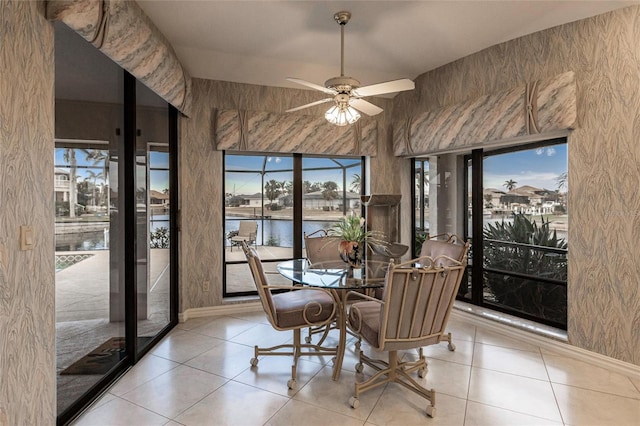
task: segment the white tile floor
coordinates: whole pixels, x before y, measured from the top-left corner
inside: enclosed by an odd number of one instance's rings
[[[254,343],[274,345],[291,339],[291,332],[274,332],[261,313],[193,319],[178,325],[155,349],[133,368],[74,424],[79,425],[406,425],[636,425],[640,424],[640,380],[582,362],[482,328],[468,320],[452,318],[448,328],[453,334],[457,348],[455,352],[448,351],[445,343],[425,348],[429,363],[426,384],[437,391],[437,413],[434,419],[425,416],[426,401],[394,383],[361,395],[359,409],[352,409],[347,402],[353,391],[355,356],[353,343],[349,345],[340,381],[331,380],[331,363],[329,357],[303,358],[298,369],[298,390],[289,391],[286,384],[290,374],[290,359],[286,357],[269,357],[261,359],[257,369],[249,366]],[[407,351],[403,356],[415,356],[415,351]]]

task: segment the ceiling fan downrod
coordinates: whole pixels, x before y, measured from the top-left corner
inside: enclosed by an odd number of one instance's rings
[[[347,11],[342,11],[334,14],[334,20],[341,26],[341,71],[340,76],[331,78],[325,82],[325,87],[333,89],[339,93],[350,94],[352,90],[357,88],[361,85],[359,81],[351,77],[345,77],[344,72],[344,28],[351,18],[351,13]]]
[[[350,21],[351,16],[350,12],[344,11],[340,11],[342,12],[337,12],[334,16],[334,20],[340,25],[341,29],[341,72],[340,76],[343,77],[344,75],[344,29],[345,25]]]

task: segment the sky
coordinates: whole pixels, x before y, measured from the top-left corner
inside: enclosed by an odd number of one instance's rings
[[[557,177],[567,171],[567,144],[560,144],[551,146],[485,157],[483,165],[484,180],[483,184],[484,188],[493,188],[506,191],[505,182],[511,179],[516,182],[515,187],[527,185],[550,190],[558,189]]]
[[[169,157],[167,152],[150,151],[148,154],[151,168],[150,175],[150,189],[162,192],[169,187],[169,175],[168,171],[169,165]],[[86,158],[86,153],[80,150],[76,150],[77,178],[77,182],[81,182],[87,178],[91,181],[89,170],[96,175],[103,173],[103,162],[95,164],[93,160]],[[56,148],[54,151],[54,159],[56,168],[69,171],[68,163],[64,159],[64,148]],[[139,182],[144,181],[145,168],[139,168],[137,178]],[[101,178],[96,180],[96,184],[99,185],[105,181]],[[118,189],[115,185],[113,189]]]
[[[293,181],[293,157],[267,156],[265,162],[265,156],[225,155],[225,166],[227,171],[225,175],[225,192],[237,195],[250,195],[260,192],[262,187],[261,171],[264,164],[266,173],[265,182],[274,179],[278,181]],[[327,158],[303,157],[303,181],[318,182],[334,181],[342,190],[343,182],[342,171],[337,163]],[[361,174],[360,159],[353,159],[338,158],[334,160],[345,166],[357,164],[359,166],[346,168],[347,191],[349,189],[353,180],[353,174]],[[236,173],[232,171],[254,171],[254,173]],[[316,168],[326,168],[331,170],[309,170]]]
[[[557,180],[558,176],[567,171],[567,143],[484,157],[484,187],[506,190],[504,183],[512,178],[516,183],[516,187],[528,185],[551,190],[558,189]],[[225,176],[225,192],[240,195],[250,195],[261,191],[261,179],[260,172],[264,165],[266,173],[264,180],[293,181],[293,158],[286,156],[260,156],[226,155],[225,159],[227,172]],[[341,170],[337,163],[327,158],[304,157],[303,162],[303,180],[318,182],[335,181],[341,190],[343,185]],[[150,188],[160,192],[169,187],[168,164],[168,154],[161,152],[149,152],[149,158],[152,169],[166,169],[164,170],[152,170],[150,174]],[[87,160],[84,152],[76,151],[78,182],[89,176],[86,170],[92,170],[95,174],[102,173],[102,165],[94,166],[93,160]],[[64,149],[57,148],[55,152],[55,163],[57,168],[68,169],[64,160]],[[356,174],[360,174],[360,167],[347,168],[347,190]],[[340,159],[335,160],[344,165],[360,164],[360,159]],[[144,179],[144,170],[139,170],[138,180]],[[308,170],[330,166],[331,170]],[[235,171],[255,171],[255,173],[232,173]],[[85,169],[81,167],[90,165],[91,169]]]

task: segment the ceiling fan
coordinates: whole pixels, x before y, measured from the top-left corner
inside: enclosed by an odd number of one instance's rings
[[[333,101],[334,105],[325,113],[325,117],[330,123],[340,126],[355,123],[360,117],[359,111],[367,115],[372,116],[381,113],[383,109],[363,99],[365,97],[392,93],[415,89],[414,81],[407,79],[401,79],[360,87],[360,81],[344,75],[344,28],[351,18],[350,12],[342,11],[334,14],[334,19],[341,27],[341,73],[339,77],[334,77],[327,80],[323,86],[300,79],[294,78],[288,78],[286,80],[321,91],[332,96],[318,101],[287,110],[286,112],[291,112]]]

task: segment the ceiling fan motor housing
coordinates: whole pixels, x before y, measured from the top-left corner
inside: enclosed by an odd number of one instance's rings
[[[351,91],[360,87],[360,82],[356,79],[349,77],[341,76],[339,77],[335,77],[330,79],[325,82],[325,87],[330,88],[340,93],[350,93]]]

